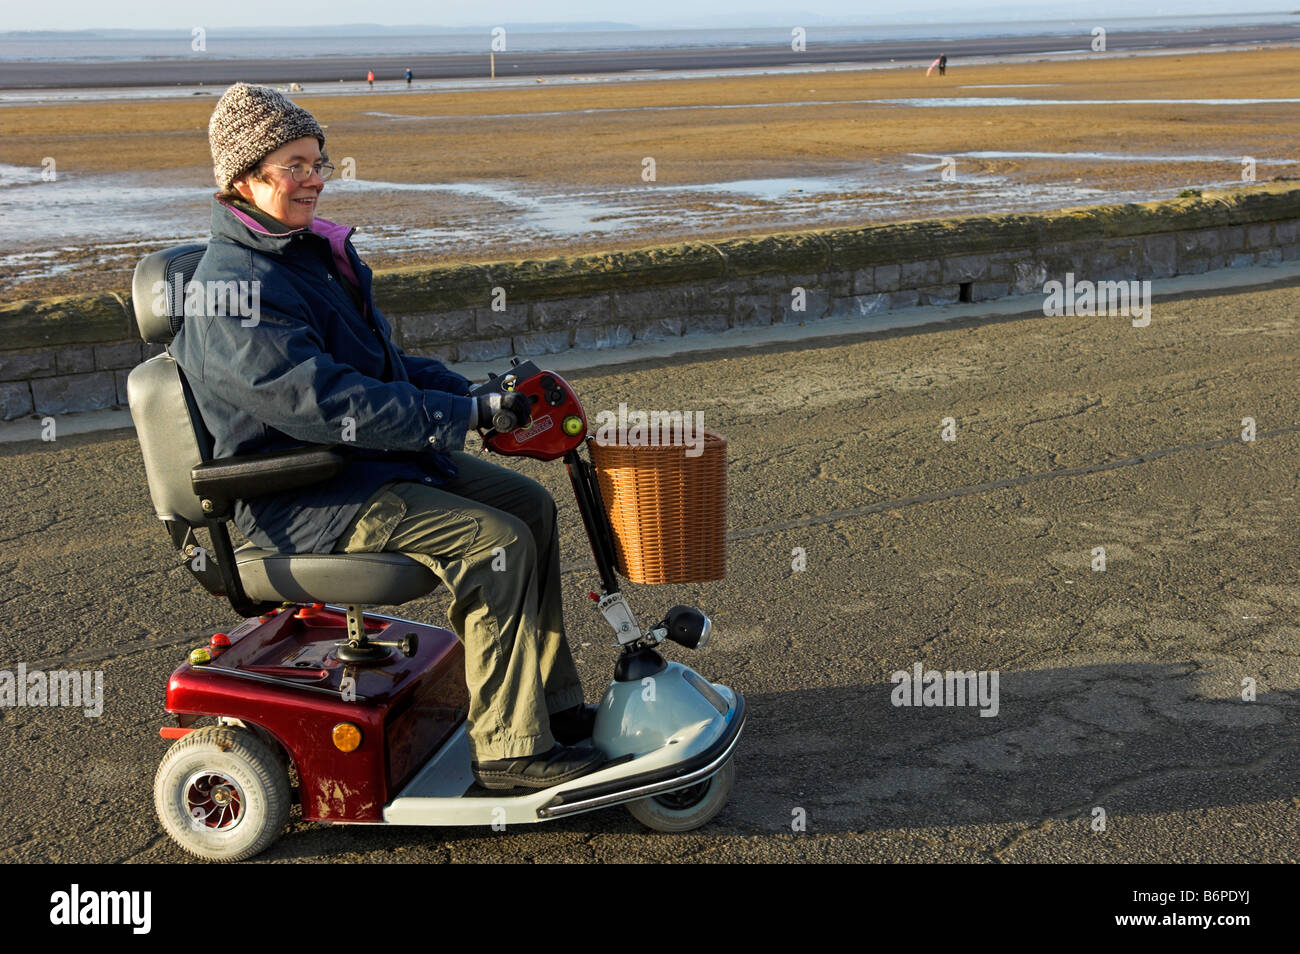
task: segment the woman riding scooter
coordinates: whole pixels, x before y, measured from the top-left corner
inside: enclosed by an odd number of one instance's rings
[[[391,328],[373,302],[371,273],[349,242],[353,230],[316,217],[317,203],[333,167],[324,152],[325,134],[312,115],[270,88],[238,84],[226,91],[211,116],[209,138],[218,187],[212,206],[211,240],[193,279],[201,288],[246,289],[239,300],[256,303],[252,313],[230,313],[187,295],[185,321],[169,350],[184,372],[219,457],[277,451],[313,444],[349,446],[354,460],[341,476],[307,489],[255,497],[237,503],[235,524],[258,547],[297,553],[398,551],[428,566],[450,590],[450,624],[465,645],[469,735],[475,778],[484,788],[546,788],[598,769],[604,758],[590,742],[596,707],[583,704],[582,688],[563,627],[555,502],[538,482],[462,452],[466,434],[503,408],[528,421],[529,401],[516,393],[469,396],[469,382],[435,360],[407,355],[390,340]]]

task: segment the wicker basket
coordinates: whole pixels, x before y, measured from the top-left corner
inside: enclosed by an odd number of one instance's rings
[[[685,445],[635,445],[603,444],[593,439],[589,445],[603,502],[608,512],[614,540],[616,570],[635,583],[677,583],[716,580],[725,577],[726,545],[726,438],[712,431],[703,430],[703,452],[695,457],[687,456]]]

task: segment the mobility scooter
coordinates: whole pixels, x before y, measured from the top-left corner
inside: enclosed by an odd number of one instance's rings
[[[156,773],[155,804],[162,826],[181,848],[204,859],[237,862],[267,849],[287,825],[295,785],[303,820],[335,823],[458,826],[536,823],[621,804],[651,829],[676,833],[703,826],[723,808],[735,778],[732,758],[746,718],[742,695],[658,654],[664,639],[695,648],[707,643],[712,624],[700,611],[678,605],[653,626],[641,627],[618,590],[612,533],[592,463],[579,452],[589,439],[586,415],[573,389],[558,375],[524,361],[475,388],[520,391],[532,400],[531,424],[502,411],[483,432],[485,445],[496,452],[565,461],[604,592],[591,594],[615,634],[619,651],[614,676],[599,705],[592,741],[609,760],[595,772],[543,790],[490,791],[473,778],[465,725],[468,702],[461,643],[451,630],[362,610],[367,605],[395,605],[427,595],[440,581],[427,567],[399,553],[284,554],[247,545],[234,549],[227,528],[236,500],[325,480],[347,467],[346,448],[320,447],[213,461],[209,437],[178,365],[165,351],[134,368],[128,379],[129,404],[142,449],[152,503],[188,571],[212,594],[226,598],[244,621],[226,633],[216,633],[170,676],[165,705],[178,724],[161,728],[161,737],[175,740]],[[184,320],[182,295],[205,247],[190,245],[151,254],[138,264],[133,281],[135,316],[144,341],[168,344]]]

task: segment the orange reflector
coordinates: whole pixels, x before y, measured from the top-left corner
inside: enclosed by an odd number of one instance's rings
[[[332,740],[336,748],[345,753],[354,751],[360,746],[362,738],[360,729],[352,723],[339,723],[332,729]]]

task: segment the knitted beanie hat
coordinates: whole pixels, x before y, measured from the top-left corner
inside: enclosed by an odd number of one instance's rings
[[[224,191],[229,189],[234,179],[251,169],[269,154],[287,143],[306,136],[315,136],[323,150],[325,138],[322,128],[311,114],[271,88],[238,83],[228,89],[215,107],[209,123],[209,137],[216,183]]]

